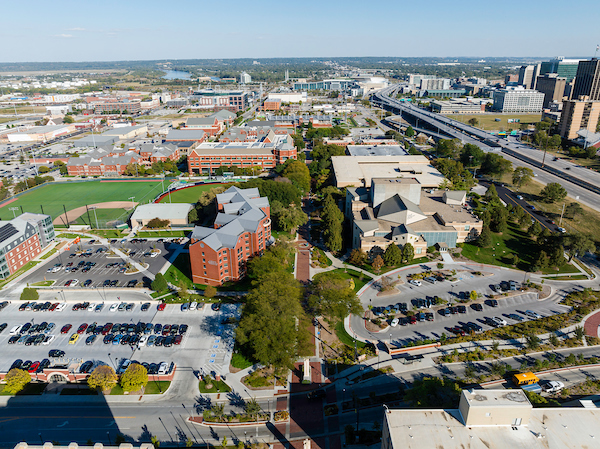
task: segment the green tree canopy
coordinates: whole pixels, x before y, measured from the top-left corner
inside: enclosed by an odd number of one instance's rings
[[[311,176],[310,175],[309,170],[305,163],[297,160],[291,160],[281,175],[291,180],[293,184],[297,186],[300,190],[307,193],[310,189]]]
[[[308,222],[308,216],[303,212],[301,208],[295,205],[289,205],[285,206],[278,201],[274,201],[270,203],[270,211],[274,226],[275,229],[288,232]]]
[[[367,255],[362,249],[358,248],[352,250],[348,260],[348,263],[353,264],[351,265],[359,266],[363,265],[366,261],[367,259]]]
[[[477,242],[478,246],[482,247],[483,248],[488,248],[491,244],[491,233],[490,229],[488,225],[484,224],[482,231],[478,238]]]
[[[400,248],[396,244],[392,242],[386,249],[384,253],[384,261],[387,266],[394,266],[402,264],[402,252]]]
[[[407,243],[403,246],[402,251],[402,262],[409,263],[414,259],[415,251],[413,246],[411,243]]]
[[[498,178],[507,173],[510,173],[512,170],[512,163],[504,158],[500,155],[495,153],[488,152],[485,155],[481,164],[480,172],[487,175]]]
[[[163,292],[167,290],[168,288],[168,284],[162,273],[157,273],[154,280],[152,281],[151,286],[152,290],[153,290],[157,292]]]
[[[415,132],[413,128],[409,125],[405,133],[406,137],[411,138],[415,135]]]
[[[533,178],[534,174],[533,169],[526,167],[518,167],[514,169],[512,176],[512,182],[518,189],[530,183]]]
[[[328,195],[325,200],[321,215],[323,231],[323,236],[324,242],[330,251],[335,252],[339,252],[342,248],[343,241],[342,240],[342,234],[343,230],[342,225],[344,219],[343,214],[336,204],[331,195]]]
[[[463,146],[461,151],[460,160],[464,166],[468,167],[472,167],[479,166],[482,162],[484,158],[485,154],[483,150],[477,146],[473,144],[468,143]]]
[[[309,306],[314,310],[315,315],[322,315],[331,323],[335,323],[341,321],[350,314],[360,315],[363,311],[360,301],[357,297],[348,279],[344,277],[341,273],[329,272],[325,272],[316,276],[310,288]]]
[[[578,233],[576,234],[569,234],[565,236],[564,240],[566,249],[569,256],[569,262],[576,256],[583,256],[587,252],[595,252],[596,248],[594,242],[588,236],[583,234]]]
[[[544,201],[549,203],[553,203],[557,201],[561,201],[565,199],[567,195],[567,191],[559,183],[553,182],[548,184],[544,187],[540,193]]]
[[[576,215],[581,215],[584,211],[580,204],[576,202],[570,202],[565,208],[564,214],[566,218],[570,218],[571,219],[575,218]]]

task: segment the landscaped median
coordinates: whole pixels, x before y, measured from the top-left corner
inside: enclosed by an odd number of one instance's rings
[[[270,422],[280,423],[289,421],[290,416],[288,411],[284,410],[280,410],[273,413],[273,419],[269,413],[248,414],[250,413],[237,414],[233,413],[225,414],[223,404],[216,404],[210,409],[204,411],[202,416],[192,417],[187,418],[188,421],[198,424],[217,427],[222,426],[226,427],[237,426],[254,426],[258,424],[266,424]]]

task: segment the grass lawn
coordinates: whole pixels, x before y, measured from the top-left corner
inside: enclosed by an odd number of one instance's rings
[[[600,212],[590,208],[583,204],[579,203],[583,209],[583,213],[578,215],[573,219],[563,217],[562,226],[569,232],[577,231],[584,234],[588,234],[594,241],[600,241]],[[545,212],[547,217],[555,221],[558,226],[562,209],[564,203],[577,202],[572,198],[568,196],[564,202],[548,203],[541,201],[540,191],[545,187],[534,180],[527,185],[521,188],[519,191],[528,202],[533,205],[539,210]],[[511,183],[511,176],[507,175],[500,180],[512,188],[513,192],[518,190]]]
[[[343,343],[348,346],[353,347],[356,341],[358,348],[362,348],[366,346],[366,343],[362,342],[363,341],[356,340],[347,333],[344,327],[343,322],[338,322],[335,327],[335,332],[339,340]]]
[[[354,290],[357,292],[368,282],[372,279],[369,276],[363,273],[350,269],[345,270],[341,268],[337,268],[337,269],[315,275],[312,279],[317,280],[321,277],[326,273],[334,273],[342,278],[347,279],[353,279],[355,286]]]
[[[292,240],[294,237],[294,235],[289,232],[282,231],[278,231],[272,230],[271,233],[274,239],[276,239],[276,240],[281,238],[289,240]]]
[[[546,277],[546,279],[551,280],[588,280],[588,277],[584,275],[575,275],[571,276],[562,276]]]
[[[169,381],[149,381],[145,388],[144,394],[163,394],[169,387],[171,382]]]
[[[449,114],[447,117],[467,124],[470,119],[475,118],[479,121],[477,127],[489,131],[497,131],[502,130],[506,131],[509,129],[518,130],[521,124],[533,124],[541,120],[541,114]],[[508,123],[507,119],[520,119],[520,123]],[[496,117],[500,119],[500,121],[495,121]]]
[[[164,237],[184,237],[191,231],[178,231],[166,230],[164,231],[141,231],[136,234],[136,237],[141,238]]]
[[[199,383],[199,389],[200,393],[219,393],[230,392],[231,389],[225,382],[212,380],[207,381],[201,380]],[[207,383],[212,384],[212,388],[207,390],[206,385]]]
[[[106,238],[122,238],[124,235],[122,231],[113,229],[114,230],[94,230],[87,231],[85,232],[93,234]]]
[[[425,257],[422,257],[414,259],[408,263],[401,264],[396,266],[385,266],[378,272],[372,268],[371,264],[366,263],[359,267],[366,271],[377,275],[386,273],[405,266],[425,263],[429,262],[429,258]],[[352,266],[351,263],[347,265]]]
[[[10,207],[23,207],[24,212],[41,213],[43,206],[43,212],[55,218],[64,212],[63,204],[67,211],[82,206],[110,201],[130,201],[130,197],[135,197],[134,202],[145,203],[154,199],[162,190],[160,181],[116,182],[91,181],[84,182],[51,183],[23,194],[14,201],[10,203]],[[6,220],[12,218],[12,213],[5,204],[0,210],[0,219]],[[101,213],[99,208],[96,213]]]
[[[126,221],[131,211],[123,208],[113,208],[111,209],[96,209],[95,212],[91,210],[89,212],[89,221],[88,218],[88,213],[86,212],[82,215],[76,219],[74,224],[83,225],[91,225],[92,227],[96,227],[96,218],[99,225],[101,226],[108,221],[120,220],[124,222]],[[89,222],[91,219],[91,223]]]
[[[21,392],[16,394],[20,396],[25,395],[41,395],[45,389],[47,385],[46,383],[38,383],[32,382],[27,384]],[[8,393],[4,392],[5,384],[0,384],[0,395],[5,396],[13,396],[13,394]]]
[[[166,203],[170,202],[175,203],[196,203],[202,193],[209,190],[215,187],[222,186],[225,184],[216,184],[208,184],[200,185],[184,189],[179,190],[171,193],[170,199],[168,195],[159,202]]]
[[[49,286],[53,285],[56,281],[54,280],[48,280],[44,281],[40,281],[29,285],[32,287],[45,286]]]
[[[61,233],[56,236],[58,238],[70,239],[74,239],[80,237],[82,236],[80,234],[70,233]]]
[[[47,259],[56,253],[59,250],[56,248],[54,248],[42,256],[40,258],[44,260]]]
[[[242,370],[254,365],[255,364],[243,355],[244,354],[234,352],[232,355],[231,364],[233,367]]]

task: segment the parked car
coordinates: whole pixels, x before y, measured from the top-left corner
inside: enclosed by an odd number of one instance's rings
[[[409,282],[410,284],[420,287],[422,285],[421,281],[417,280],[415,280],[411,279]]]
[[[538,313],[534,311],[530,310],[526,310],[525,313],[527,316],[533,319],[539,319],[543,317]]]
[[[79,334],[75,333],[73,333],[70,338],[68,344],[76,344],[79,338]]]

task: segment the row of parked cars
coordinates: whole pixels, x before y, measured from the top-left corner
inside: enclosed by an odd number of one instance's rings
[[[33,302],[25,302],[20,305],[18,311],[32,311],[36,312],[39,311],[43,312],[52,311],[63,311],[66,307],[66,303],[59,303],[43,302],[45,303],[32,301]]]

